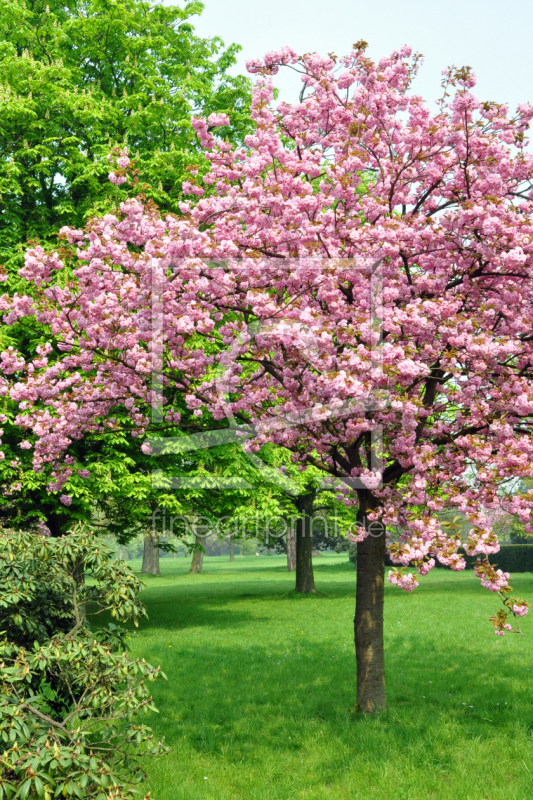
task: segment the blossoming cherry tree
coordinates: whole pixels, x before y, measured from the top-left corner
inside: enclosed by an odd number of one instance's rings
[[[469,69],[446,71],[444,99],[434,112],[409,87],[419,64],[406,47],[377,62],[368,59],[362,42],[345,58],[302,56],[286,48],[248,66],[258,75],[253,102],[254,133],[236,150],[223,138],[225,115],[193,122],[211,165],[204,175],[194,169],[184,187],[192,199],[181,205],[182,215],[165,217],[136,198],[122,204],[120,213],[92,221],[86,230],[64,228],[65,252],[47,254],[37,246],[28,252],[23,276],[34,285],[33,297],[4,298],[8,321],[33,313],[50,328],[50,348],[21,369],[11,395],[21,403],[20,423],[33,430],[35,466],[57,460],[73,440],[112,421],[117,406],[129,408],[132,430],[141,436],[150,428],[150,406],[157,402],[150,373],[156,363],[168,398],[161,417],[169,425],[193,419],[198,426],[246,424],[249,446],[256,450],[269,440],[290,449],[300,466],[317,466],[358,514],[355,637],[357,661],[357,707],[364,712],[382,711],[386,706],[383,637],[384,562],[387,551],[397,567],[388,572],[389,581],[411,592],[438,561],[456,571],[466,567],[460,548],[479,558],[475,571],[484,587],[499,595],[504,603],[493,619],[496,634],[503,635],[527,612],[527,603],[510,595],[509,575],[497,568],[498,539],[490,527],[490,512],[503,505],[532,531],[533,492],[519,492],[517,478],[533,476],[533,200],[533,158],[524,145],[533,109],[525,104],[511,117],[506,106],[479,102],[471,91],[475,81]],[[282,66],[302,73],[300,102],[273,104],[272,75]],[[463,514],[470,524],[466,537],[445,527],[438,513],[450,506]],[[124,152],[111,180],[126,175],[130,163]]]

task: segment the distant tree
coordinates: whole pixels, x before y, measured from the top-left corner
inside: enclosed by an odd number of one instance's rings
[[[192,113],[213,114],[231,110],[234,121],[227,137],[240,142],[249,125],[249,83],[245,77],[228,75],[239,48],[235,44],[226,49],[219,38],[204,39],[196,35],[190,20],[204,9],[199,1],[172,6],[138,0],[8,0],[0,5],[0,263],[8,267],[9,285],[20,291],[32,290],[17,272],[28,239],[39,239],[44,245],[57,242],[57,233],[64,221],[82,226],[90,215],[114,209],[124,194],[120,164],[109,165],[108,156],[114,145],[127,145],[136,163],[135,186],[165,212],[179,212],[183,179],[196,169],[204,170],[205,158],[190,121]],[[0,465],[0,519],[4,525],[44,524],[54,537],[65,534],[76,521],[90,520],[97,501],[114,495],[124,519],[134,523],[152,512],[143,456],[119,437],[103,436],[74,443],[66,459],[72,475],[61,491],[54,490],[54,469],[32,470],[30,441],[14,421],[18,407],[6,398],[0,417],[3,459]],[[26,357],[47,359],[50,354],[38,350],[47,340],[44,328],[33,320],[1,329],[0,352],[12,347]],[[128,499],[135,513],[124,516],[124,503]],[[8,379],[16,375],[6,352]],[[107,176],[115,169],[114,185]]]

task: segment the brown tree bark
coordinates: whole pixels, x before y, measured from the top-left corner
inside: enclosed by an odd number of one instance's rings
[[[299,593],[315,593],[312,557],[312,522],[313,502],[315,498],[315,492],[311,492],[296,498],[295,503],[300,513],[297,523],[296,534],[296,582],[295,591]]]
[[[286,539],[287,555],[287,568],[289,572],[295,571],[296,565],[296,539],[294,530],[292,528],[288,530]]]
[[[204,556],[204,552],[201,548],[197,546],[193,553],[191,564],[189,571],[189,573],[198,574],[202,572],[203,560]]]
[[[144,540],[143,559],[141,573],[147,574],[160,575],[159,556],[159,547],[157,546],[159,539],[157,535],[147,534]]]
[[[386,548],[385,531],[376,530],[375,524],[374,529],[365,540],[357,544],[357,561],[356,604],[354,620],[354,633],[357,669],[357,702],[354,710],[364,713],[371,714],[386,711],[386,697],[383,628],[384,592],[384,568]],[[368,529],[369,522],[366,516],[373,504],[366,491],[359,493],[360,505],[358,516],[358,524]]]
[[[230,562],[233,562],[235,559],[234,547],[234,543],[233,539],[230,539],[229,545],[230,557]]]

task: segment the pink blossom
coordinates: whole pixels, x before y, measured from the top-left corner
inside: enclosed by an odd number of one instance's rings
[[[212,113],[208,118],[208,125],[212,127],[217,126],[226,126],[230,124],[230,120],[227,114],[221,113]]]
[[[402,573],[396,570],[390,570],[387,578],[389,582],[407,591],[413,591],[419,584],[414,573]]]
[[[435,559],[432,558],[427,561],[422,563],[418,568],[419,574],[423,576],[427,574],[434,568],[435,564]]]
[[[500,569],[496,569],[490,565],[478,564],[474,568],[475,573],[480,578],[482,586],[493,592],[498,592],[503,588],[507,587],[509,582],[510,573],[504,572]]]
[[[20,276],[31,283],[31,293],[0,298],[0,309],[8,325],[32,316],[47,330],[54,347],[29,363],[15,350],[3,354],[0,391],[19,406],[16,422],[34,436],[33,467],[56,469],[48,484],[57,492],[68,480],[64,455],[74,441],[117,428],[126,408],[132,437],[144,437],[151,423],[150,410],[158,405],[152,386],[153,370],[160,371],[166,394],[164,424],[178,424],[183,410],[224,429],[245,418],[252,426],[246,452],[258,454],[266,443],[288,448],[302,473],[311,465],[347,488],[335,490],[347,506],[357,506],[363,490],[370,521],[400,533],[385,540],[392,562],[424,574],[437,562],[456,571],[465,567],[463,552],[481,556],[475,569],[483,587],[495,593],[508,588],[510,576],[487,561],[500,550],[490,514],[501,504],[533,533],[533,493],[515,490],[501,498],[499,488],[533,476],[533,402],[531,319],[533,312],[533,156],[521,143],[533,117],[533,108],[523,105],[515,114],[496,104],[480,102],[472,93],[473,73],[448,71],[449,92],[436,111],[411,90],[418,63],[406,47],[374,63],[358,45],[343,60],[311,53],[300,56],[286,47],[250,64],[258,78],[252,94],[252,127],[243,145],[233,145],[210,130],[228,122],[222,115],[191,119],[208,167],[182,184],[190,202],[179,204],[181,214],[164,217],[140,198],[127,197],[117,212],[92,221],[83,231],[68,228],[69,272],[58,252],[37,246],[28,250]],[[286,66],[302,73],[302,95],[292,103],[275,103],[271,76]],[[391,570],[389,581],[410,591],[418,583],[414,574]],[[119,151],[110,156],[113,180],[123,184]],[[163,332],[154,332],[151,314],[156,293]],[[461,525],[441,523],[443,509],[461,515]],[[376,277],[379,288],[379,331],[374,324]],[[363,542],[369,534],[363,528],[350,539]],[[377,454],[386,453],[383,469],[375,464]],[[368,186],[358,183],[365,174],[373,176]],[[465,542],[462,531],[465,518],[470,526]]]
[[[358,526],[354,529],[358,532],[355,535],[350,532],[347,533],[347,537],[352,543],[356,543],[364,541],[369,535],[369,531],[362,526]]]
[[[40,519],[37,523],[37,528],[41,534],[42,535],[48,537],[52,536],[50,530],[44,521],[44,520]]]
[[[122,175],[118,175],[113,171],[108,174],[108,178],[110,182],[116,185],[120,185],[125,183],[127,181],[127,177]]]

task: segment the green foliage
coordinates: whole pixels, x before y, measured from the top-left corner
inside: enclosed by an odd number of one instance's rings
[[[202,11],[203,5],[195,0],[179,6],[131,0],[8,0],[0,4],[0,227],[0,258],[9,268],[9,288],[27,292],[28,286],[16,275],[28,239],[39,238],[45,246],[56,243],[56,233],[63,224],[82,226],[91,215],[115,209],[118,201],[131,194],[131,187],[115,187],[108,181],[109,164],[106,156],[115,145],[127,145],[136,165],[136,192],[142,191],[164,211],[179,213],[182,181],[194,166],[202,171],[205,160],[190,121],[191,116],[231,111],[231,124],[223,134],[239,141],[249,127],[249,82],[245,77],[227,75],[239,49],[235,44],[226,49],[220,39],[202,39],[196,35],[190,19]],[[0,515],[5,525],[30,528],[42,521],[56,537],[64,534],[78,521],[92,521],[97,506],[113,529],[122,530],[124,542],[147,524],[159,501],[152,489],[151,474],[153,466],[127,434],[110,432],[72,443],[68,453],[73,475],[59,493],[54,487],[53,468],[47,465],[37,473],[32,469],[32,451],[19,448],[27,433],[14,423],[19,407],[5,399],[1,417],[3,459],[0,463]],[[37,345],[51,339],[49,330],[33,321],[31,329],[20,323],[1,331],[0,351],[12,345],[26,357],[34,356]],[[180,511],[175,495],[160,499],[174,514]],[[59,501],[59,494],[68,495],[68,505]]]
[[[112,623],[92,630],[88,618],[108,611],[118,622],[137,621],[147,613],[137,597],[142,585],[124,562],[111,560],[111,550],[95,542],[93,534],[81,528],[67,537],[55,539],[28,533],[0,533],[0,663],[2,682],[0,713],[0,799],[73,797],[100,800],[128,800],[138,794],[132,785],[144,777],[135,757],[163,753],[162,742],[155,743],[150,728],[136,721],[141,712],[156,711],[147,684],[162,674],[143,659],[132,659],[125,649],[126,630]]]
[[[494,524],[493,529],[500,539],[507,539],[516,544],[533,543],[533,535],[527,533],[525,529],[525,525],[520,521],[518,515],[506,515],[502,519],[498,519]]]
[[[195,34],[190,18],[203,10],[202,4],[194,0],[181,6],[134,0],[4,0],[0,6],[0,197],[3,209],[0,225],[0,257],[18,265],[13,249],[32,237],[47,240],[64,224],[81,225],[90,215],[110,209],[124,193],[109,184],[107,154],[114,144],[127,144],[147,196],[167,211],[179,212],[180,187],[189,166],[204,164],[189,117],[231,111],[231,127],[224,132],[233,139],[242,137],[248,125],[249,84],[246,78],[227,75],[239,49],[235,44],[226,49],[219,38],[203,39]]]

